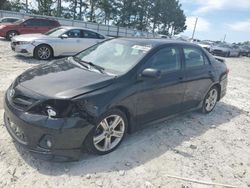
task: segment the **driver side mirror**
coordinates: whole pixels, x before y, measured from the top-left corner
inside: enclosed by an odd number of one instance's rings
[[[62,34],[60,38],[63,39],[67,39],[68,37],[68,35],[66,34]]]
[[[142,73],[140,75],[141,78],[160,78],[161,76],[161,71],[156,69],[150,68],[146,68],[148,69],[144,69]]]

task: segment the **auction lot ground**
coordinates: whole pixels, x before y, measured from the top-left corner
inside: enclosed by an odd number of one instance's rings
[[[173,118],[167,121],[154,125],[134,134],[127,136],[122,145],[113,153],[103,156],[93,156],[85,155],[80,162],[66,163],[55,163],[38,160],[19,147],[15,147],[11,138],[3,125],[3,99],[4,93],[15,77],[27,69],[38,64],[47,62],[32,59],[17,55],[10,50],[10,43],[0,38],[0,144],[0,188],[5,187],[101,187],[170,187],[221,187],[201,184],[175,178],[175,176],[208,182],[232,185],[238,187],[250,187],[250,58],[243,57],[239,58],[227,58],[226,62],[230,70],[228,90],[226,97],[219,103],[214,111],[210,115],[205,115],[195,112]]]

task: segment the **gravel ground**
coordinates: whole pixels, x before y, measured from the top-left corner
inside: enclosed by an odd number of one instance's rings
[[[178,187],[182,188],[201,187],[222,187],[217,185],[207,185],[195,182],[185,179],[186,178],[198,181],[203,181],[218,184],[226,184],[238,187],[250,187],[250,101],[250,58],[227,58],[226,62],[230,70],[230,75],[227,95],[217,106],[213,112],[208,115],[204,115],[197,112],[190,113],[176,117],[164,122],[156,124],[141,131],[128,136],[120,147],[114,152],[104,156],[94,156],[84,155],[81,161],[69,163],[55,163],[39,160],[33,157],[26,151],[15,145],[3,125],[3,104],[1,99],[0,104],[0,187],[96,187]],[[28,68],[40,63],[47,63],[14,54],[10,49],[9,42],[0,39],[0,98],[3,98],[4,93],[15,77]]]

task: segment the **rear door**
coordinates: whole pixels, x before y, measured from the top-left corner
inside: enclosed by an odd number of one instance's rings
[[[53,22],[51,20],[43,19],[37,19],[38,24],[37,22],[39,33],[44,33],[52,29],[53,27],[54,29]]]
[[[146,122],[176,113],[180,111],[183,98],[185,90],[185,84],[182,79],[184,75],[183,74],[182,65],[180,55],[180,51],[179,47],[175,46],[167,46],[160,49],[149,58],[144,67],[140,70],[141,72],[146,68],[151,68],[156,69],[161,71],[161,78],[142,78],[142,80],[138,81],[137,106],[137,121],[142,125]]]
[[[184,97],[182,109],[185,110],[196,107],[203,101],[204,96],[212,84],[214,79],[213,71],[214,72],[212,67],[207,56],[206,55],[199,47],[193,46],[188,46],[188,45],[183,47],[183,56],[185,67],[185,77],[184,79],[187,85]]]

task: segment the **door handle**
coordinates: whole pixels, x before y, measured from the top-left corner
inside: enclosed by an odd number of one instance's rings
[[[183,81],[183,77],[181,77],[177,78],[181,81]]]

